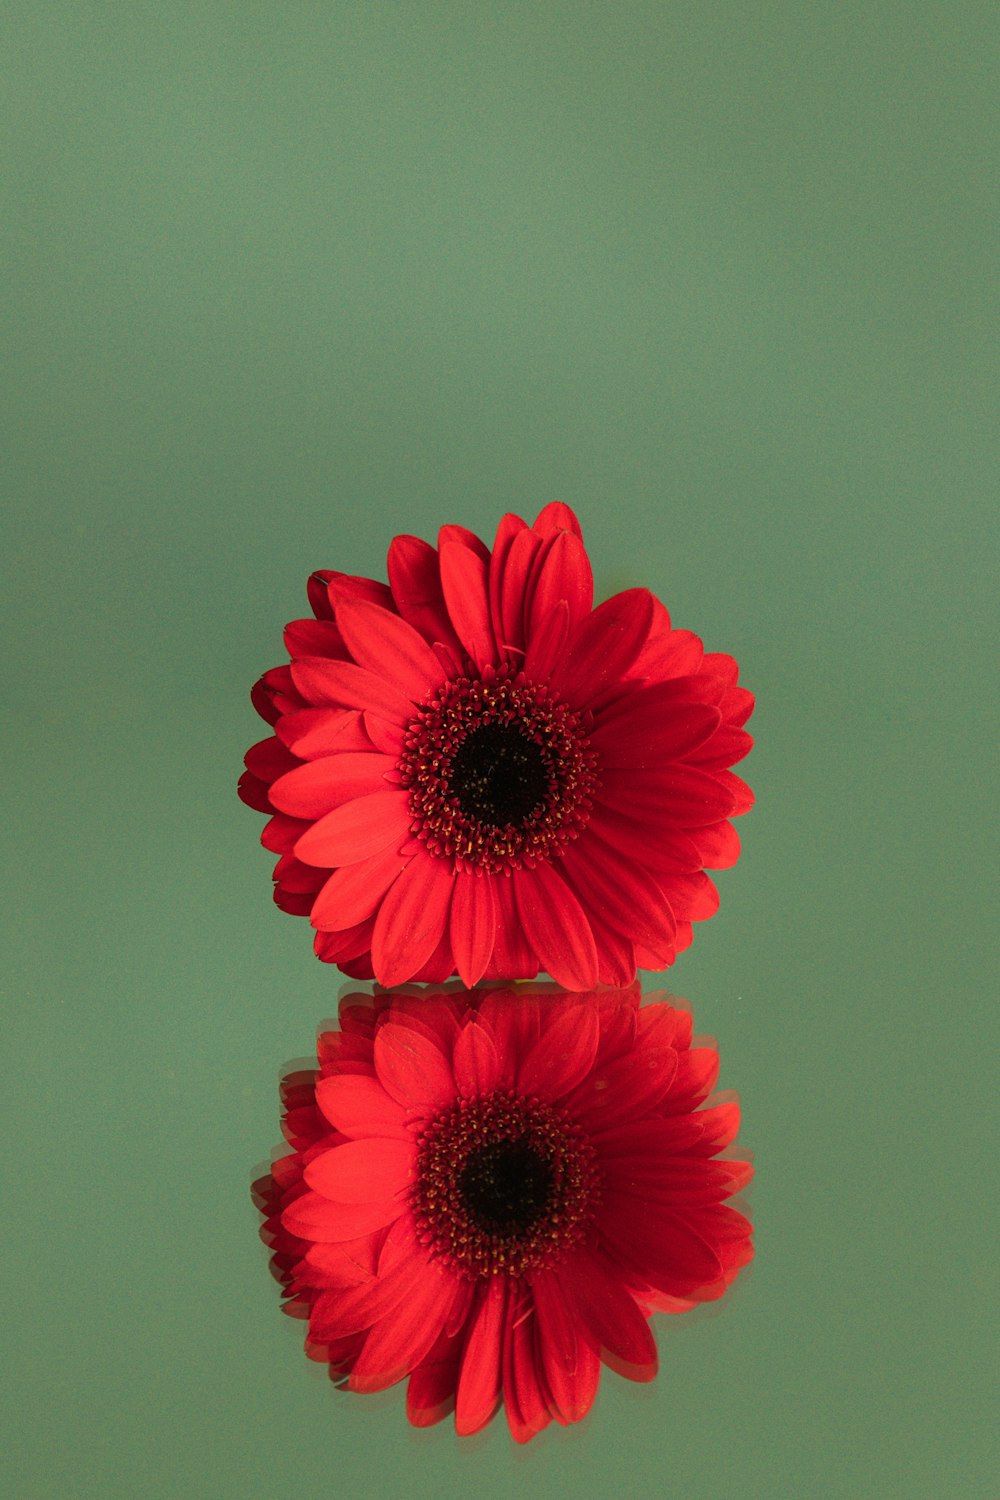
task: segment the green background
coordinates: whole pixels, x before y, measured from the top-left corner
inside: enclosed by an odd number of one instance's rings
[[[996,948],[989,903],[990,575],[995,478],[995,10],[982,3],[321,3],[41,3],[6,5],[4,472],[6,868],[3,1052],[5,1493],[21,1498],[606,1495],[728,1497],[976,1496],[989,1493],[988,1223]],[[242,751],[263,732],[246,699],[257,672],[281,660],[280,627],[304,612],[306,575],[318,565],[382,577],[389,537],[459,521],[489,537],[504,509],[529,515],[555,497],[577,508],[602,592],[645,582],[712,648],[733,652],[759,698],[743,861],[719,879],[724,905],[665,979],[722,1047],[722,1083],[743,1095],[745,1144],[757,1154],[758,1262],[718,1311],[659,1323],[662,1374],[641,1390],[607,1373],[589,1421],[515,1451],[502,1422],[472,1441],[406,1428],[400,1395],[341,1397],[301,1355],[299,1326],[281,1317],[247,1193],[252,1168],[278,1141],[277,1075],[335,1008],[341,976],[312,959],[307,925],[274,909],[259,820],[234,797]]]

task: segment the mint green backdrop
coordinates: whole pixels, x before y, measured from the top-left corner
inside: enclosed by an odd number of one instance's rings
[[[976,3],[315,3],[33,3],[5,5],[4,698],[6,841],[4,1058],[4,1488],[14,1499],[315,1496],[964,1497],[988,1493],[989,1177],[996,950],[991,922],[989,558],[995,486],[992,281],[996,261],[994,7]],[[532,515],[554,497],[578,509],[602,593],[644,582],[711,648],[734,652],[759,698],[743,861],[720,879],[722,909],[664,980],[721,1042],[724,1084],[743,1095],[745,1144],[757,1153],[758,1262],[713,1314],[660,1323],[661,1378],[641,1390],[608,1374],[587,1424],[515,1451],[501,1422],[471,1442],[406,1429],[400,1395],[340,1397],[300,1353],[300,1327],[281,1317],[247,1193],[251,1169],[278,1142],[277,1075],[335,1008],[340,976],[312,959],[307,925],[274,909],[258,817],[235,801],[241,753],[263,733],[246,700],[317,565],[382,576],[389,537],[458,521],[489,536],[505,508]]]

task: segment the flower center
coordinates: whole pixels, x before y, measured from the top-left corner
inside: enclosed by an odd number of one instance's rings
[[[433,855],[453,859],[460,865],[496,873],[557,856],[586,823],[596,782],[596,755],[590,748],[583,717],[549,694],[544,685],[527,682],[512,666],[482,679],[464,677],[447,682],[426,701],[408,725],[398,769],[402,785],[409,790],[414,833]]]
[[[597,1178],[593,1149],[564,1112],[499,1091],[473,1100],[459,1100],[435,1118],[422,1135],[413,1204],[421,1240],[466,1276],[519,1275],[549,1264],[562,1249],[580,1239],[595,1206]]]
[[[550,777],[539,745],[528,739],[518,724],[493,721],[472,729],[461,743],[452,760],[449,779],[451,791],[465,817],[496,828],[521,823],[544,802],[550,787]]]
[[[470,1152],[458,1179],[458,1194],[470,1218],[482,1229],[502,1234],[524,1233],[530,1230],[542,1215],[550,1199],[553,1184],[551,1166],[526,1135],[518,1138],[496,1141]]]

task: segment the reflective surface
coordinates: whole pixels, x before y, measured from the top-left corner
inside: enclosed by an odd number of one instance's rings
[[[988,309],[991,6],[624,6],[251,6],[210,3],[190,10],[151,5],[10,6],[7,43],[14,126],[4,193],[11,321],[3,396],[7,847],[2,1111],[7,1143],[3,1489],[21,1498],[312,1495],[348,1485],[353,1495],[633,1494],[937,1496],[988,1491],[986,1183],[996,978],[984,747],[993,746],[986,634],[995,416]],[[655,1385],[605,1380],[587,1421],[516,1450],[500,1424],[460,1445],[446,1427],[414,1434],[401,1418],[401,1392],[343,1397],[303,1360],[297,1330],[277,1315],[246,1188],[274,1138],[276,1075],[335,1010],[339,981],[268,898],[267,861],[233,783],[257,723],[245,696],[317,566],[382,576],[388,537],[457,521],[487,535],[507,508],[530,514],[557,497],[578,510],[601,595],[647,583],[709,648],[732,651],[757,699],[741,863],[718,877],[723,905],[664,979],[718,1039],[755,1156],[756,1259],[719,1314],[668,1320]]]
[[[281,1079],[283,1149],[252,1187],[273,1274],[281,1285],[284,1311],[305,1322],[305,1349],[339,1387],[368,1396],[406,1381],[406,1419],[421,1430],[450,1417],[461,1438],[479,1434],[501,1410],[516,1442],[527,1443],[554,1422],[566,1427],[587,1418],[605,1368],[644,1384],[658,1374],[654,1314],[685,1315],[722,1300],[753,1255],[751,1224],[739,1194],[754,1175],[745,1147],[737,1146],[739,1100],[715,1089],[721,1060],[712,1042],[693,1035],[692,1013],[661,992],[641,998],[638,986],[568,994],[549,984],[488,985],[473,991],[454,984],[346,993],[340,1001],[337,1027],[320,1031],[315,1068],[291,1068]]]

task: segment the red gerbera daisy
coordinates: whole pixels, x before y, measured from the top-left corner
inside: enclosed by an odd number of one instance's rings
[[[388,986],[405,981],[531,977],[543,970],[571,990],[631,982],[637,968],[662,969],[691,941],[691,922],[714,914],[719,896],[705,869],[730,866],[740,851],[731,817],[748,810],[753,794],[728,768],[752,747],[743,725],[754,705],[732,657],[705,653],[697,636],[672,628],[667,610],[646,589],[628,589],[594,608],[591,571],[576,518],[564,504],[545,506],[532,528],[513,514],[501,520],[492,551],[461,526],[442,527],[437,550],[412,536],[395,537],[388,552],[388,583],[322,571],[309,580],[314,619],[290,623],[284,636],[292,664],[266,672],[254,689],[253,702],[275,732],[248,752],[240,794],[251,806],[271,814],[262,842],[279,857],[274,874],[279,907],[311,918],[318,957]]]
[[[752,1254],[749,1221],[723,1200],[741,1189],[752,1173],[745,1160],[717,1159],[736,1134],[740,1110],[731,1095],[700,1109],[716,1079],[719,1058],[712,1044],[691,1045],[691,1015],[664,1000],[638,1007],[638,990],[583,996],[547,995],[535,990],[350,997],[341,1004],[340,1031],[320,1035],[319,1069],[285,1079],[285,1136],[293,1147],[254,1188],[290,1312],[308,1320],[307,1352],[355,1392],[379,1391],[409,1376],[407,1414],[414,1425],[430,1425],[454,1410],[458,1433],[471,1434],[491,1420],[502,1398],[514,1437],[525,1442],[554,1418],[565,1425],[586,1415],[597,1391],[601,1361],[635,1381],[652,1380],[658,1365],[649,1314],[680,1311],[721,1295]]]

